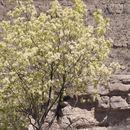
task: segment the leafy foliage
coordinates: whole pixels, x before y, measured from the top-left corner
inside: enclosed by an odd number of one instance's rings
[[[38,15],[32,0],[22,2],[21,0],[16,1],[17,4],[13,11],[8,11],[8,15],[11,20],[7,21],[3,21],[0,23],[2,40],[0,43],[0,99],[1,106],[0,107],[0,120],[2,129],[11,129],[13,130],[24,129],[30,122],[36,130],[40,130],[48,114],[52,107],[56,106],[57,111],[64,95],[79,95],[86,90],[88,85],[92,85],[96,87],[102,84],[106,84],[108,78],[113,71],[114,66],[118,66],[118,64],[113,63],[109,66],[104,65],[104,61],[108,56],[112,40],[110,39],[105,39],[104,35],[109,26],[109,18],[103,18],[101,10],[97,10],[94,14],[95,20],[95,26],[86,26],[87,19],[85,19],[87,12],[85,4],[80,0],[73,0],[74,4],[73,8],[65,8],[63,9],[57,0],[51,3],[51,8],[45,13],[40,13],[39,17]],[[33,125],[30,120],[32,117],[37,122]]]

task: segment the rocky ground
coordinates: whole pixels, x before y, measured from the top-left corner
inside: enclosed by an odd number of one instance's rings
[[[88,89],[86,94],[84,94],[84,98],[88,99],[90,93],[99,93],[100,97],[98,98],[96,102],[91,103],[89,102],[81,103],[80,100],[81,97],[79,97],[79,101],[75,104],[75,99],[71,99],[67,100],[65,109],[64,107],[63,110],[63,116],[57,124],[57,121],[53,124],[51,129],[54,130],[58,130],[56,129],[63,130],[74,130],[78,129],[83,130],[129,130],[130,128],[130,75],[113,75],[111,78],[111,84],[109,88],[100,87],[98,90],[93,88],[92,87]]]
[[[80,129],[83,130],[130,130],[130,0],[84,0],[87,6],[88,10],[88,22],[93,24],[92,14],[94,10],[99,8],[103,10],[103,15],[110,18],[110,29],[108,32],[107,37],[111,37],[114,41],[112,49],[110,53],[108,62],[116,61],[120,63],[121,67],[118,71],[116,71],[115,75],[111,76],[111,82],[110,86],[106,88],[102,87],[96,90],[91,87],[86,92],[83,96],[88,99],[90,93],[99,93],[100,97],[95,103],[90,103],[88,102],[84,103],[80,103],[79,100],[75,106],[75,99],[71,99],[66,102],[67,106],[63,110],[63,116],[59,124],[55,121],[51,129],[54,130],[63,130],[61,129],[70,130]],[[6,19],[6,15],[5,15],[7,11],[13,8],[14,4],[9,4],[8,0],[0,0],[0,16],[1,14],[0,20]],[[38,11],[38,12],[45,11],[49,8],[49,4],[51,0],[34,0],[34,3]],[[70,6],[73,4],[68,0],[59,0],[62,6]]]

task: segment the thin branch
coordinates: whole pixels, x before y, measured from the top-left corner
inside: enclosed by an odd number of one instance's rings
[[[39,127],[40,129],[48,113],[48,109],[51,99],[52,90],[52,86],[50,86],[49,93],[49,95],[47,103],[44,114],[41,119],[41,122]],[[52,81],[53,77],[53,73],[54,67],[54,61],[53,63],[52,61],[51,66],[50,78]]]
[[[28,118],[31,125],[35,128],[37,129],[35,130],[39,130],[37,126],[33,125],[36,123],[33,124],[30,117],[29,116],[28,114]]]
[[[63,85],[59,92],[55,100],[54,99],[54,103],[53,101],[52,103],[48,109],[46,113],[46,115],[43,114],[41,117],[44,118],[44,116],[46,117],[48,113],[57,101],[60,96],[61,92],[62,92],[64,88]],[[41,125],[39,127],[40,129],[44,121],[43,119],[41,122]]]

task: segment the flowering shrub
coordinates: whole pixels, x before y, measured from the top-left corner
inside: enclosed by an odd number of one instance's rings
[[[69,95],[71,96],[76,95],[80,95],[82,91],[86,90],[89,84],[95,87],[99,85],[105,85],[109,76],[110,76],[114,69],[118,64],[113,63],[107,67],[104,63],[104,61],[108,56],[112,40],[110,39],[105,39],[104,35],[109,26],[109,18],[103,18],[101,10],[97,10],[94,14],[95,22],[95,26],[86,26],[84,22],[87,22],[86,15],[87,14],[86,5],[80,0],[71,0],[74,4],[72,8],[67,7],[63,9],[57,0],[51,3],[51,8],[45,13],[40,13],[39,17],[38,15],[32,0],[29,0],[22,2],[22,0],[16,0],[17,6],[7,14],[10,20],[1,22],[0,24],[2,41],[0,43],[0,107],[0,120],[2,129],[16,130],[25,128],[29,123],[33,125],[34,129],[40,130],[45,121],[46,117],[55,105],[56,111],[55,117],[63,100],[63,96]],[[35,123],[31,122],[32,117],[35,121]]]

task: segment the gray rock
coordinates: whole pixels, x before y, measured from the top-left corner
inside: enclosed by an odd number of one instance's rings
[[[108,9],[110,13],[114,14],[115,13],[119,14],[123,13],[123,4],[110,4],[109,6],[108,4]]]
[[[124,126],[126,125],[118,125],[120,126],[116,126],[106,127],[96,127],[84,129],[79,129],[82,130],[130,130],[130,125]]]
[[[113,83],[117,83],[130,84],[130,75],[112,75],[110,78],[110,82]]]
[[[107,95],[109,92],[109,88],[107,86],[107,88],[103,86],[98,86],[100,87],[95,88],[92,86],[88,86],[88,88],[85,93],[90,94],[99,93],[97,94],[103,95]]]
[[[125,3],[125,0],[111,0],[109,1],[115,4],[121,4]]]
[[[124,9],[126,13],[130,14],[130,4],[125,4]]]
[[[126,93],[130,91],[130,85],[126,85],[121,83],[113,83],[115,84],[111,84],[110,87],[110,91],[115,91],[126,92]]]
[[[109,98],[108,96],[101,96],[103,97],[99,97],[98,100],[98,109],[103,110],[101,111],[108,110],[110,108],[110,104],[108,103],[110,103]]]
[[[94,127],[93,128],[83,129],[80,130],[111,130],[105,127]]]
[[[127,99],[127,103],[130,104],[130,94],[129,92]]]
[[[124,66],[120,66],[120,69],[125,70],[127,68]]]
[[[91,110],[91,112],[86,109],[81,109],[77,107],[74,108],[70,106],[68,106],[63,109],[64,117],[62,120],[62,123],[65,124],[64,119],[65,117],[66,119],[66,125],[63,125],[67,127],[65,128],[69,128],[71,127],[77,129],[79,129],[84,127],[86,128],[92,125],[96,125],[98,123],[94,117],[94,116],[92,112]]]
[[[110,98],[110,105],[111,109],[115,109],[113,110],[120,109],[127,109],[128,107],[128,110],[130,106],[128,104],[125,99],[124,99],[120,96],[114,96]]]

